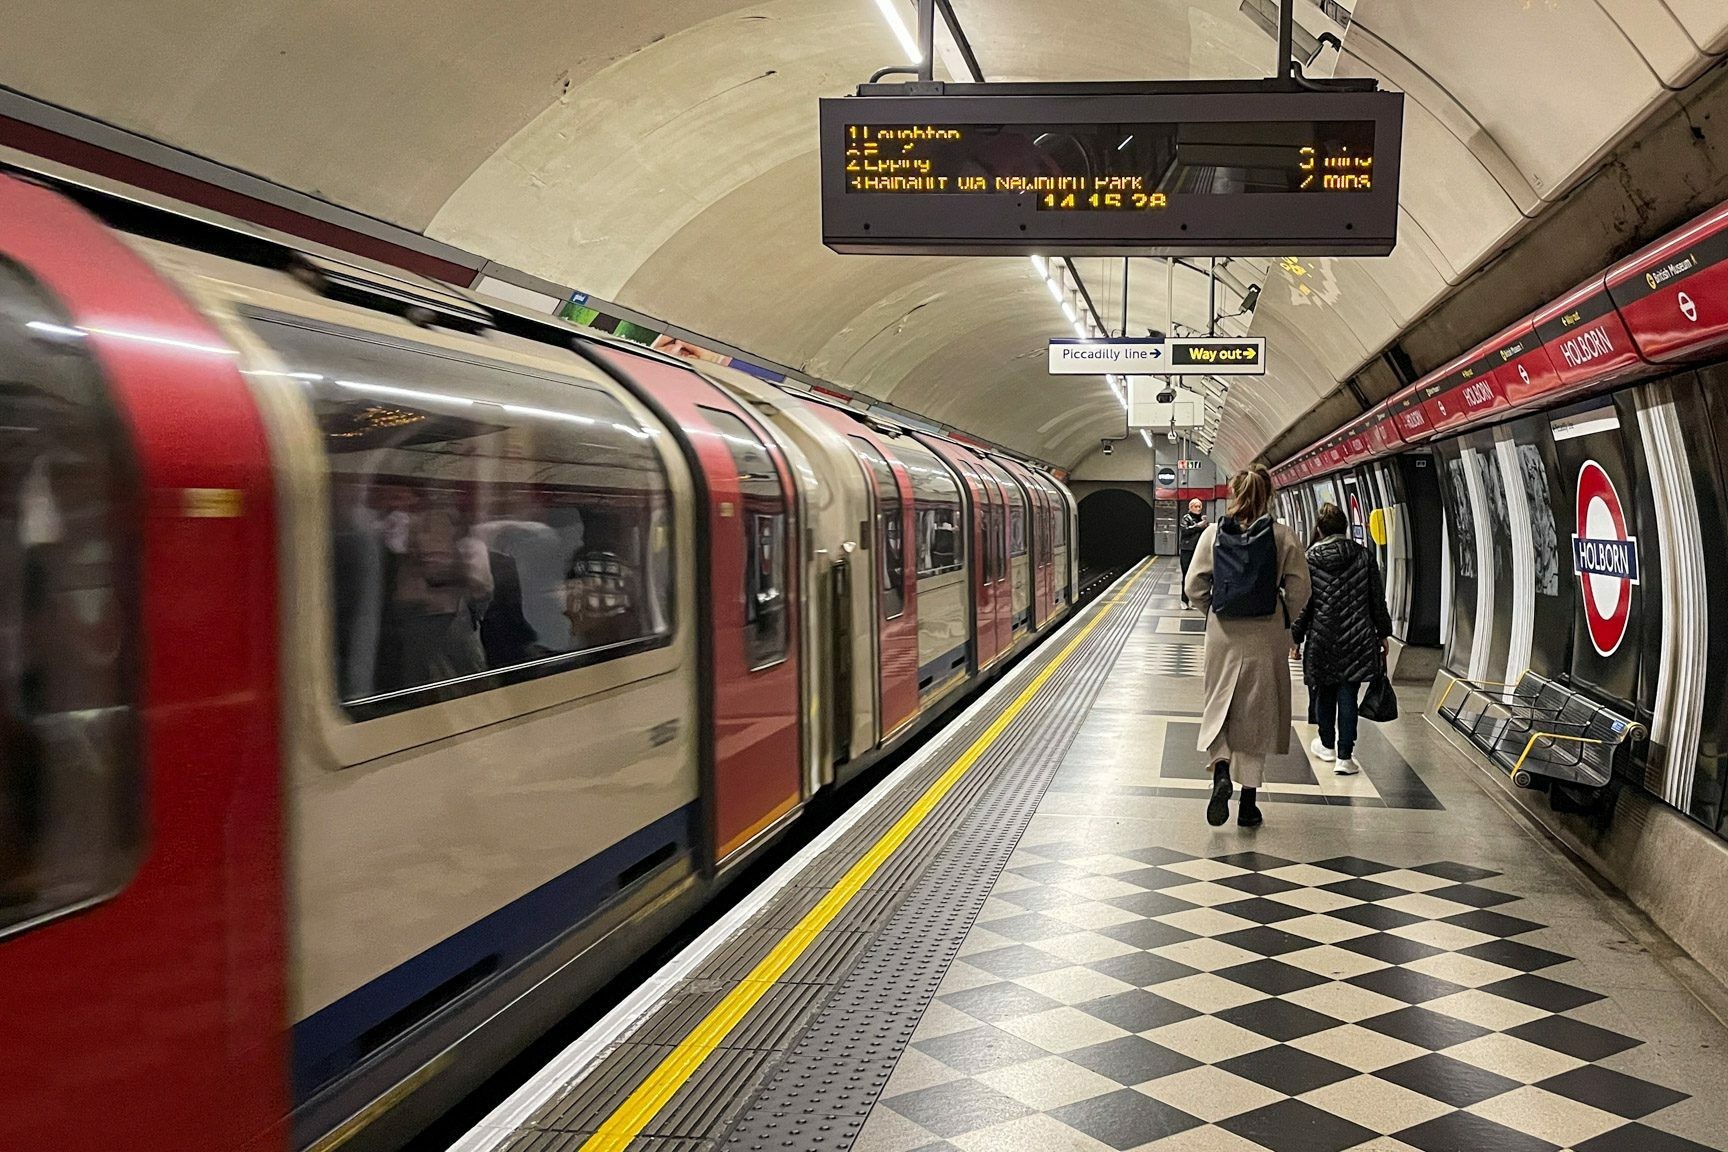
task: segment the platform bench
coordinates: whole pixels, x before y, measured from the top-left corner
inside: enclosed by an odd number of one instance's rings
[[[1643,725],[1606,707],[1577,690],[1528,670],[1514,683],[1477,682],[1452,676],[1436,712],[1521,788],[1541,788],[1552,780],[1589,788],[1604,788],[1614,776],[1615,758],[1647,733]]]

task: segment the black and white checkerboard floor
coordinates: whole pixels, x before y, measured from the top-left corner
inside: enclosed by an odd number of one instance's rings
[[[1010,864],[877,1108],[860,1147],[875,1152],[921,1149],[1155,1149],[1159,1152],[1465,1152],[1706,1152],[1708,1146],[1663,1132],[1660,1113],[1688,1095],[1601,1063],[1642,1041],[1581,1017],[1603,994],[1546,973],[1572,958],[1520,939],[1540,929],[1497,873],[1447,860],[1406,869],[1352,856],[1299,862],[1249,851],[1207,859],[1157,847],[1105,855],[1083,841],[1024,847]]]
[[[1500,810],[1417,715],[1364,733],[1365,780],[1337,786],[1301,753],[1310,732],[1299,724],[1283,787],[1260,830],[1204,827],[1192,732],[1172,730],[1199,714],[1203,637],[1169,621],[1199,618],[1178,608],[1172,564],[1118,662],[1016,854],[1008,863],[854,1146],[860,1152],[1682,1152],[1728,1149],[1728,1033],[1590,885]]]

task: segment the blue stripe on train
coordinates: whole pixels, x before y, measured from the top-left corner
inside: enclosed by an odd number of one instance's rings
[[[619,875],[671,845],[670,859],[690,849],[699,810],[694,802],[672,812],[371,981],[296,1024],[292,1030],[294,1096],[296,1107],[399,1034],[473,987],[506,972],[581,923],[621,890]]]

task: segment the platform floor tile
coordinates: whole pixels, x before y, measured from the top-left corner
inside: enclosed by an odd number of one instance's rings
[[[1497,871],[1440,858],[1411,868],[1350,854],[1302,861],[1255,851],[1201,857],[1160,849],[1108,853],[1087,842],[1059,841],[1018,849],[973,931],[1013,942],[957,960],[939,993],[929,1029],[920,1028],[856,1146],[864,1152],[1095,1150],[1331,1152],[1632,1152],[1708,1152],[1709,1146],[1663,1130],[1662,1116],[1690,1094],[1600,1063],[1642,1046],[1643,1039],[1579,1017],[1606,996],[1574,976],[1580,966],[1569,955],[1525,940],[1548,929]],[[1124,887],[1099,895],[1098,904],[1140,914],[1076,930],[1047,910],[1068,907],[1075,878],[1105,874]],[[1074,962],[1076,940],[1099,939],[1096,958]]]

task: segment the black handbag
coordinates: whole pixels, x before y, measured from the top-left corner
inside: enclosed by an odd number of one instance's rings
[[[1375,677],[1366,687],[1357,709],[1360,718],[1380,723],[1392,722],[1398,719],[1398,701],[1383,664]]]

